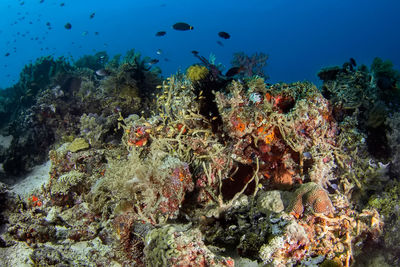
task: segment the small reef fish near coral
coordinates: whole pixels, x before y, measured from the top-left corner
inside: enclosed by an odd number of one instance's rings
[[[251,54],[240,52],[234,54],[230,65],[220,64],[212,53],[207,59],[201,49],[187,52],[194,64],[167,77],[161,76],[164,50],[150,50],[157,59],[142,55],[138,50],[130,49],[125,54],[112,57],[105,51],[83,55],[73,62],[64,57],[42,56],[23,67],[17,84],[0,91],[0,266],[345,266],[399,266],[400,211],[400,73],[392,62],[376,57],[368,66],[351,57],[340,65],[323,68],[319,71],[320,86],[307,81],[269,83],[266,72],[269,55],[259,52]],[[163,41],[175,34],[181,36],[194,29],[189,23],[177,22],[171,28],[181,32],[150,31],[151,38]],[[102,16],[100,10],[85,14],[86,20],[95,20]],[[231,34],[221,31],[218,36],[230,43]],[[74,30],[69,22],[63,25],[69,34]],[[68,8],[68,3],[56,3],[57,7]],[[86,31],[78,38],[86,38],[90,31]]]

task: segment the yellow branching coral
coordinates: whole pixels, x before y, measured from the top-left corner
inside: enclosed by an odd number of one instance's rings
[[[208,75],[209,71],[205,66],[197,65],[192,65],[187,69],[186,74],[188,78],[189,79],[193,82],[199,81],[203,79]]]

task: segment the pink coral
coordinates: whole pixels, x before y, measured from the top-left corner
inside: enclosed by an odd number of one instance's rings
[[[295,216],[298,217],[302,216],[307,206],[311,207],[315,213],[319,213],[328,214],[332,213],[334,209],[331,201],[326,191],[319,185],[315,183],[311,182],[302,185],[295,191],[291,205],[289,207],[289,212]]]
[[[194,189],[194,185],[188,164],[182,164],[181,166],[174,168],[171,174],[162,187],[162,193],[164,200],[159,203],[159,210],[165,215],[176,215],[184,199],[185,193]]]

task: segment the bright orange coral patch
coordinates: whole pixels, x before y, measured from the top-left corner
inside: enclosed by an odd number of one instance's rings
[[[266,143],[264,144],[271,144],[274,139],[275,139],[275,135],[274,130],[271,130],[271,128],[268,128],[264,126],[257,128],[257,134],[262,137],[263,141]]]
[[[183,182],[185,175],[181,172],[179,172],[179,178],[181,182]]]
[[[31,204],[33,207],[41,207],[42,205],[42,203],[37,196],[33,195],[29,198],[28,199],[28,200]]]
[[[237,130],[241,132],[244,132],[246,127],[244,123],[238,123],[238,125],[236,127]]]
[[[178,123],[177,126],[178,131],[181,132],[181,130],[182,130],[182,134],[185,134],[187,131],[186,127],[181,123]],[[183,128],[183,131],[182,129]]]
[[[265,99],[269,102],[271,102],[272,96],[270,93],[266,93],[265,95]]]
[[[274,131],[272,131],[272,132],[264,137],[264,142],[267,144],[269,144],[274,140],[275,136]]]
[[[244,123],[243,122],[240,118],[236,118],[236,117],[231,119],[232,127],[233,125],[234,129],[242,133],[246,130],[246,124]]]

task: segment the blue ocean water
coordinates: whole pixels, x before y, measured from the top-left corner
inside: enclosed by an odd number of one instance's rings
[[[1,0],[0,5],[0,88],[6,88],[18,81],[19,73],[26,64],[41,56],[49,55],[70,57],[76,59],[85,54],[91,54],[104,50],[111,56],[134,48],[144,55],[160,59],[159,66],[165,76],[174,73],[179,69],[184,70],[190,65],[198,61],[189,51],[196,50],[206,57],[213,53],[216,57],[216,63],[220,62],[229,68],[233,53],[242,51],[250,55],[255,52],[263,52],[269,55],[268,65],[265,71],[270,77],[270,82],[306,80],[318,83],[317,71],[324,66],[340,65],[351,57],[355,58],[358,63],[369,65],[376,56],[393,61],[396,70],[400,65],[400,37],[398,29],[400,22],[400,0],[306,0],[302,1],[288,0],[257,0],[239,1],[203,0],[199,1],[187,0],[148,0],[144,1],[126,0],[103,1],[99,0]],[[171,26],[177,22],[186,22],[193,26],[195,30],[182,32],[173,30]],[[226,31],[231,35],[231,39],[225,40],[217,36],[218,31]],[[154,36],[157,31],[167,31],[166,35],[161,37]],[[73,27],[69,30],[65,29],[64,25],[69,22]],[[161,56],[156,53],[157,49],[163,50]],[[223,46],[219,45],[217,41],[222,42]]]

